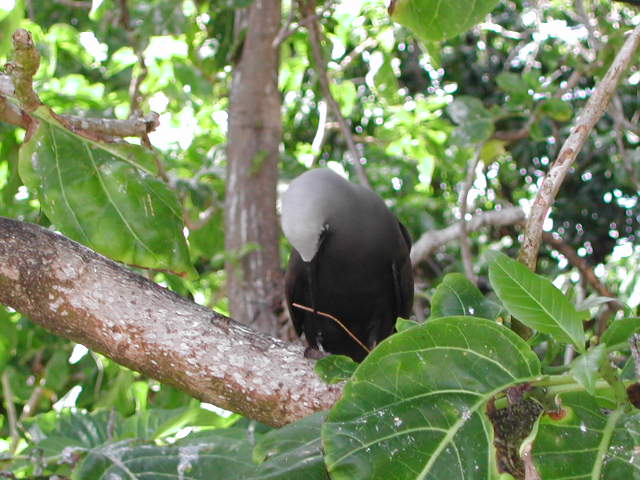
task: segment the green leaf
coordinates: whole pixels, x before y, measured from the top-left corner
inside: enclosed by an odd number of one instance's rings
[[[606,345],[600,344],[577,358],[572,364],[570,371],[573,376],[584,387],[591,396],[596,394],[596,382],[599,377],[598,372],[602,364],[606,357]]]
[[[521,96],[528,96],[529,87],[525,79],[521,75],[509,72],[501,72],[496,77],[496,84],[504,91],[512,95]]]
[[[397,318],[395,328],[398,333],[417,326],[421,325],[421,323],[414,321],[409,319]]]
[[[141,444],[133,440],[108,443],[90,450],[82,463],[72,476],[73,480],[120,478],[131,480],[172,479],[209,480],[213,478],[228,479],[243,479],[255,466],[251,460],[251,447],[244,432],[233,429],[200,432],[189,436],[170,446],[158,446],[154,444]]]
[[[17,0],[14,2],[10,0],[6,2],[1,2],[0,9],[0,58],[6,55],[12,50],[12,36],[15,31],[20,25],[20,23],[24,16],[25,9],[23,0]]]
[[[422,39],[428,41],[438,41],[450,38],[466,31],[485,17],[497,4],[499,0],[476,0],[472,1],[462,0],[451,0],[444,2],[437,0],[393,0],[389,6],[389,10],[392,20],[406,26]]]
[[[562,406],[567,412],[565,417],[557,422],[546,416],[542,418],[533,451],[535,463],[542,477],[546,479],[575,478],[615,480],[637,478],[640,470],[640,459],[634,451],[640,440],[640,414],[623,414],[622,410],[614,410],[607,415],[598,405],[594,398],[579,392],[562,394]]]
[[[559,122],[568,122],[573,117],[573,110],[570,104],[558,98],[550,98],[541,103],[538,108],[541,113]]]
[[[333,384],[350,379],[358,364],[349,357],[342,355],[330,355],[317,361],[314,370],[321,378],[325,382],[329,384]]]
[[[515,317],[528,326],[543,333],[551,334],[557,341],[573,343],[580,352],[584,352],[584,333],[582,321],[585,317],[583,313],[578,312],[568,299],[548,280],[528,270],[524,265],[501,254],[496,254],[495,259],[489,267],[489,279],[497,295],[509,312]]]
[[[304,418],[280,429],[271,431],[259,440],[253,452],[253,460],[260,464],[256,470],[246,478],[258,480],[275,479],[290,480],[288,479],[324,480],[328,478],[324,463],[320,432],[327,412],[321,412]]]
[[[42,121],[37,131],[21,148],[19,167],[21,178],[30,189],[37,193],[43,210],[56,227],[66,235],[105,255],[124,263],[148,268],[163,269],[178,272],[193,272],[183,232],[182,213],[174,193],[158,180],[144,173],[152,167],[148,153],[142,147],[101,144],[78,136],[65,129],[41,109],[39,115]]]
[[[462,274],[458,273],[451,273],[446,275],[433,296],[431,304],[431,318],[434,318],[458,315],[465,316],[475,316],[495,320],[502,310],[500,306],[486,299],[477,287]]]
[[[455,143],[462,146],[475,144],[489,139],[494,132],[494,119],[492,114],[484,106],[480,100],[474,97],[464,96],[460,96],[447,106],[446,110],[448,114],[458,126],[454,131],[453,138]]]
[[[640,331],[640,318],[625,318],[612,322],[602,336],[601,342],[606,344],[609,347],[613,347],[618,346],[618,348],[625,350],[629,348],[629,344],[628,341],[632,334]]]
[[[495,473],[492,429],[485,414],[487,402],[497,393],[508,387],[534,378],[540,371],[539,361],[526,342],[508,329],[490,320],[472,317],[446,317],[432,320],[425,324],[394,335],[382,342],[363,362],[345,387],[343,397],[330,412],[322,431],[326,463],[332,479],[381,478],[467,478],[468,472],[473,472],[475,478],[488,478]]]

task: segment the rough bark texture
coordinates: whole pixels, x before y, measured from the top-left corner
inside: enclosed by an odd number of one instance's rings
[[[66,238],[38,226],[0,217],[0,303],[18,310],[46,329],[101,353],[121,364],[176,387],[195,397],[271,425],[279,426],[332,406],[341,394],[341,387],[325,385],[313,372],[313,363],[303,357],[303,348],[255,332],[230,319],[185,299]]]
[[[235,67],[230,99],[228,144],[227,189],[225,204],[225,244],[230,256],[227,262],[228,294],[232,315],[241,322],[250,324],[259,331],[274,335],[276,329],[276,317],[274,312],[280,308],[282,275],[279,251],[279,234],[276,207],[277,168],[281,138],[280,94],[277,87],[278,63],[278,48],[272,45],[280,27],[281,13],[280,0],[256,0],[251,6],[238,12],[237,35],[245,35],[239,58]]]

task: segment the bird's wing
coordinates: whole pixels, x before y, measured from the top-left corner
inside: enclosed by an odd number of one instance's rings
[[[406,254],[401,256],[396,257],[393,265],[394,287],[399,316],[406,318],[410,317],[413,307],[414,286],[413,275],[413,271],[410,259],[411,242],[411,238],[409,233],[405,226],[398,220],[399,228],[406,246]]]
[[[291,306],[295,302],[305,304],[305,292],[308,288],[307,283],[307,275],[302,258],[296,250],[292,249],[291,255],[285,277],[285,296],[290,316],[296,332],[300,336],[303,331],[303,326],[305,315],[304,311]]]

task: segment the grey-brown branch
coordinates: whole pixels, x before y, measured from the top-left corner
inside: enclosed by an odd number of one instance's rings
[[[39,226],[0,217],[0,304],[16,309],[47,330],[84,345],[134,370],[176,387],[197,398],[274,426],[281,426],[315,412],[330,408],[341,395],[341,386],[325,385],[313,371],[313,361],[304,358],[302,346],[290,344],[255,332],[231,319],[189,301],[77,243]]]

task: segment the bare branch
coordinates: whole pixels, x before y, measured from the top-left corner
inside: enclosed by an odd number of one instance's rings
[[[575,126],[563,145],[556,159],[543,180],[542,184],[534,200],[532,210],[527,222],[524,238],[518,258],[532,270],[535,270],[537,258],[542,236],[542,227],[549,210],[555,199],[563,181],[594,126],[606,109],[610,99],[615,90],[620,78],[628,66],[640,42],[640,24],[632,31],[602,80],[598,85],[577,120]]]
[[[443,229],[425,233],[415,242],[411,251],[411,260],[413,267],[427,258],[435,249],[459,238],[462,233],[462,226],[459,222]],[[500,210],[495,210],[490,212],[486,212],[473,216],[467,223],[467,231],[472,232],[480,229],[486,226],[502,226],[511,225],[523,222],[525,219],[524,211],[519,207],[510,207]]]
[[[197,398],[274,426],[279,426],[332,406],[341,394],[341,386],[324,384],[313,371],[313,362],[303,357],[304,347],[286,343],[251,330],[235,321],[185,299],[62,236],[38,226],[0,217],[0,303],[11,307],[30,317],[33,321],[56,334],[85,345],[123,365],[178,388]]]
[[[22,108],[27,112],[33,112],[36,108],[42,104],[36,93],[33,91],[32,84],[33,77],[38,69],[40,61],[40,55],[33,42],[31,35],[27,30],[21,29],[17,29],[12,36],[14,52],[14,60],[6,64],[6,70],[14,83],[15,95],[19,101]]]
[[[308,0],[305,6],[308,16],[311,20],[308,26],[309,38],[311,43],[314,60],[316,64],[320,86],[329,108],[339,124],[342,133],[345,139],[352,162],[359,180],[361,184],[371,189],[371,186],[363,166],[360,161],[361,157],[357,147],[348,121],[342,114],[340,107],[331,92],[327,67],[327,62],[322,51],[320,26],[317,18],[313,18],[316,3],[315,0]]]
[[[613,294],[598,278],[591,267],[585,259],[579,256],[575,250],[561,239],[558,235],[548,232],[543,232],[543,241],[566,257],[570,264],[576,267],[587,283],[600,295],[606,297],[614,298]],[[623,308],[620,302],[615,302],[615,309]]]

